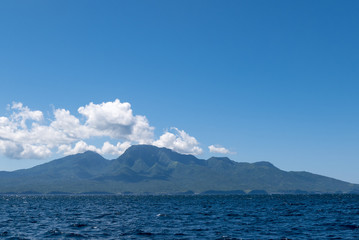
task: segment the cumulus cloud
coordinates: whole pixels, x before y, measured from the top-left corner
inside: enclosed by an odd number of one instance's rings
[[[108,136],[117,139],[125,139],[142,143],[149,143],[152,141],[154,128],[150,126],[146,117],[138,115],[139,116],[134,116],[130,104],[126,102],[122,103],[117,99],[113,102],[108,102],[100,104],[95,104],[91,103],[78,109],[78,112],[87,118],[85,125],[87,127],[94,132],[104,136]]]
[[[21,153],[24,149],[20,144],[17,144],[13,142],[5,140],[0,140],[0,151],[6,156],[10,158],[18,159]]]
[[[90,151],[96,151],[98,150],[95,146],[91,145],[89,145],[85,142],[81,140],[82,141],[77,142],[73,148],[71,145],[63,145],[59,146],[59,152],[63,152],[66,155],[70,155],[84,152],[89,150]]]
[[[212,145],[208,146],[210,152],[212,153],[216,153],[227,154],[232,153],[229,150],[225,148],[220,146],[219,146]]]
[[[0,116],[0,154],[16,159],[36,159],[47,158],[56,152],[66,155],[79,153],[89,150],[105,155],[117,156],[123,153],[127,148],[133,144],[152,144],[159,147],[165,147],[181,153],[198,155],[203,152],[197,139],[184,131],[174,127],[164,133],[156,140],[154,137],[154,127],[150,125],[146,116],[134,114],[130,103],[122,102],[117,99],[112,102],[105,102],[98,104],[90,103],[87,105],[79,107],[75,116],[67,109],[54,109],[52,116],[44,118],[43,112],[36,110],[32,110],[28,107],[20,103],[15,102],[8,106],[9,115],[5,116]],[[94,138],[103,138],[105,141],[101,147],[88,144],[89,143],[85,142]],[[216,152],[227,153],[227,149],[210,146],[209,148],[211,152]],[[113,144],[109,142],[118,142]]]
[[[6,156],[10,158],[17,159],[21,159],[25,158],[29,159],[44,158],[49,157],[51,154],[51,150],[47,147],[43,145],[20,144],[18,143],[6,140],[0,140],[0,152],[4,154]]]
[[[97,148],[93,145],[89,145],[85,142],[81,140],[81,141],[77,142],[73,148],[71,145],[63,145],[59,146],[58,151],[63,153],[66,155],[68,155],[80,153],[87,151],[93,151],[98,153],[102,155],[109,155],[118,156],[122,154],[127,148],[131,146],[130,142],[125,142],[121,143],[119,142],[115,145],[113,145],[107,141],[103,144],[102,148]]]
[[[67,141],[72,142],[73,140],[80,139],[80,138],[85,139],[90,137],[96,135],[95,131],[80,123],[80,120],[71,114],[70,111],[63,109],[55,109],[54,112],[55,120],[51,122],[50,127],[50,128],[55,130],[67,140]],[[101,134],[96,134],[99,135]]]
[[[15,120],[15,122],[20,123],[20,126],[23,128],[27,128],[26,123],[27,120],[41,121],[43,119],[43,115],[41,111],[32,111],[27,107],[26,106],[24,107],[22,103],[18,103],[14,102],[11,107],[11,109],[15,110],[12,115],[11,118]]]
[[[173,131],[166,131],[158,140],[153,142],[153,145],[160,147],[165,147],[181,153],[188,154],[198,155],[202,153],[203,151],[199,146],[199,144],[197,140],[193,137],[186,133],[185,131],[178,129],[174,127],[170,129]]]
[[[61,152],[67,154],[82,152],[88,150],[96,151],[103,154],[110,155],[117,155],[122,153],[132,143],[149,144],[153,142],[154,128],[149,123],[145,116],[138,115],[134,115],[130,104],[126,102],[122,103],[117,99],[115,101],[98,104],[91,103],[78,109],[78,113],[83,116],[85,120],[82,123],[79,118],[71,114],[69,110],[63,109],[55,109],[51,120],[45,122],[42,111],[33,111],[21,103],[14,103],[7,108],[11,113],[8,117],[0,116],[0,153],[8,157],[17,159],[26,158],[36,159],[49,157],[53,151]],[[86,143],[85,140],[95,137],[107,137],[113,139],[121,139],[125,141],[114,146],[106,141],[101,149]]]
[[[41,111],[31,111],[28,107],[24,107],[21,103],[13,103],[11,107],[9,105],[9,109],[13,110],[12,114],[8,117],[0,117],[0,153],[1,153],[10,158],[18,159],[25,158],[44,158],[50,156],[51,152],[47,145],[42,142],[37,136],[42,133],[37,131],[38,125],[36,122],[39,122],[43,120],[43,115]],[[28,123],[32,123],[29,130]]]
[[[106,155],[114,155],[112,156],[120,155],[128,148],[132,145],[131,144],[130,142],[125,142],[121,143],[119,142],[115,145],[113,145],[107,141],[103,144],[103,145],[100,153]]]

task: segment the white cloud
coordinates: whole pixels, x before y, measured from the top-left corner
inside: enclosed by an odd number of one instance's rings
[[[4,154],[6,156],[10,158],[17,159],[21,159],[25,158],[30,159],[39,159],[48,157],[52,154],[50,149],[43,145],[20,144],[11,141],[5,140],[0,140],[0,152]]]
[[[24,144],[24,149],[21,153],[20,156],[21,156],[20,158],[32,159],[41,158],[39,159],[49,157],[52,153],[50,149],[47,146],[43,145],[38,145]]]
[[[22,128],[27,128],[26,123],[27,120],[41,121],[43,119],[43,115],[41,111],[32,111],[27,107],[26,106],[24,107],[22,103],[18,103],[14,102],[11,107],[11,109],[15,110],[12,115],[11,118],[18,122]]]
[[[117,145],[113,145],[107,141],[103,144],[103,146],[101,150],[101,154],[107,155],[118,156],[122,154],[125,150],[131,146],[131,143],[129,142],[124,142],[122,143],[118,142]]]
[[[229,150],[223,147],[211,145],[209,146],[208,147],[210,152],[212,153],[216,153],[227,154],[232,153]]]
[[[21,153],[24,149],[21,145],[15,143],[7,140],[0,140],[0,151],[6,156],[10,158],[18,159]]]
[[[95,151],[101,154],[115,156],[122,154],[127,148],[133,144],[152,144],[159,147],[165,147],[181,153],[198,155],[203,152],[196,138],[177,128],[172,128],[167,131],[156,140],[154,138],[154,127],[150,125],[146,117],[141,115],[134,115],[130,103],[125,102],[121,103],[118,99],[112,102],[104,102],[100,104],[88,103],[90,104],[78,108],[78,116],[71,114],[69,110],[63,109],[54,109],[52,117],[44,119],[43,113],[38,110],[33,111],[21,103],[14,102],[8,109],[9,113],[8,117],[4,116],[0,116],[0,154],[16,159],[37,159],[50,157],[55,152],[62,153],[66,155],[83,152],[88,150]],[[98,137],[105,139],[104,145],[100,148],[93,145],[89,145],[86,141]],[[211,152],[229,153],[227,149],[211,145],[209,148]],[[109,140],[118,142],[114,146]]]
[[[104,143],[101,149],[96,147],[92,145],[89,145],[85,142],[81,140],[81,141],[77,142],[73,148],[71,145],[63,145],[59,146],[58,151],[63,153],[66,155],[70,155],[80,153],[82,153],[86,151],[93,151],[98,153],[102,155],[106,155],[117,156],[121,155],[127,148],[131,146],[131,142],[124,142],[122,143],[118,142],[117,145],[113,145],[107,141]]]
[[[153,145],[160,147],[165,147],[181,153],[188,154],[198,155],[202,153],[204,151],[197,145],[199,145],[198,141],[193,137],[188,134],[184,131],[173,127],[173,128],[170,129],[174,131],[172,132],[166,131],[160,138],[159,140],[153,142]]]
[[[150,126],[146,117],[144,116],[134,116],[130,104],[126,102],[122,103],[117,99],[113,102],[108,102],[100,104],[95,104],[91,103],[78,109],[78,112],[87,118],[85,125],[86,126],[95,133],[99,133],[99,135],[108,136],[117,139],[125,139],[142,143],[148,143],[152,141],[154,128]]]
[[[134,115],[129,103],[122,103],[117,99],[113,102],[109,102],[98,104],[91,103],[78,109],[78,112],[85,117],[85,121],[82,123],[79,118],[73,115],[67,109],[55,109],[53,113],[54,118],[45,123],[42,111],[32,111],[21,103],[14,103],[7,108],[11,112],[10,117],[0,116],[0,153],[10,158],[33,158],[35,159],[48,157],[54,151],[58,151],[67,154],[90,150],[109,155],[117,155],[122,153],[130,144],[145,143],[149,144],[153,142],[153,135],[154,127],[150,126],[146,116]],[[84,141],[94,137],[102,137],[116,139],[122,139],[126,142],[113,145],[107,141],[100,150]],[[72,149],[72,144],[76,144]]]
[[[51,122],[50,127],[63,135],[72,142],[73,140],[80,139],[86,139],[92,137],[90,136],[102,135],[93,129],[91,129],[84,125],[80,123],[80,120],[71,114],[70,111],[63,109],[56,109],[54,112],[55,120]]]
[[[91,145],[89,145],[85,142],[81,140],[82,141],[77,142],[73,148],[72,149],[71,145],[62,145],[58,148],[59,150],[59,152],[63,152],[66,155],[70,155],[80,153],[82,153],[89,150],[90,151],[99,151],[95,146]]]

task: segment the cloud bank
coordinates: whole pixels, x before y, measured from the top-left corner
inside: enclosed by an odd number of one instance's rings
[[[144,116],[134,114],[130,103],[126,102],[121,102],[117,99],[112,102],[106,102],[99,104],[89,103],[88,105],[79,107],[77,116],[71,114],[69,110],[63,109],[54,109],[52,119],[46,119],[41,111],[34,111],[25,106],[21,103],[14,103],[8,106],[8,116],[0,116],[0,154],[13,159],[38,159],[50,157],[53,153],[58,153],[66,155],[79,153],[88,150],[95,151],[104,155],[108,155],[117,156],[121,154],[130,146],[134,144],[152,144],[159,147],[166,147],[181,153],[199,155],[204,151],[195,137],[191,136],[183,130],[173,127],[166,131],[157,139],[154,138],[154,127],[150,125],[148,119]],[[95,138],[107,139],[100,148],[85,142]],[[212,145],[208,147],[211,152],[229,153],[225,148],[218,148]]]

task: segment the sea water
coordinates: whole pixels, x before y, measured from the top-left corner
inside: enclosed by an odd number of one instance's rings
[[[61,196],[32,195],[0,195],[0,239],[359,239],[359,195],[271,195],[253,196],[247,195],[235,196],[86,196],[65,195]]]

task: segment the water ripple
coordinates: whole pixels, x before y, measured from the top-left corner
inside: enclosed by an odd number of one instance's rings
[[[358,209],[359,195],[284,195],[262,196],[40,196],[20,196],[2,195],[0,199],[0,239],[118,239],[248,239],[359,239],[359,218]]]

